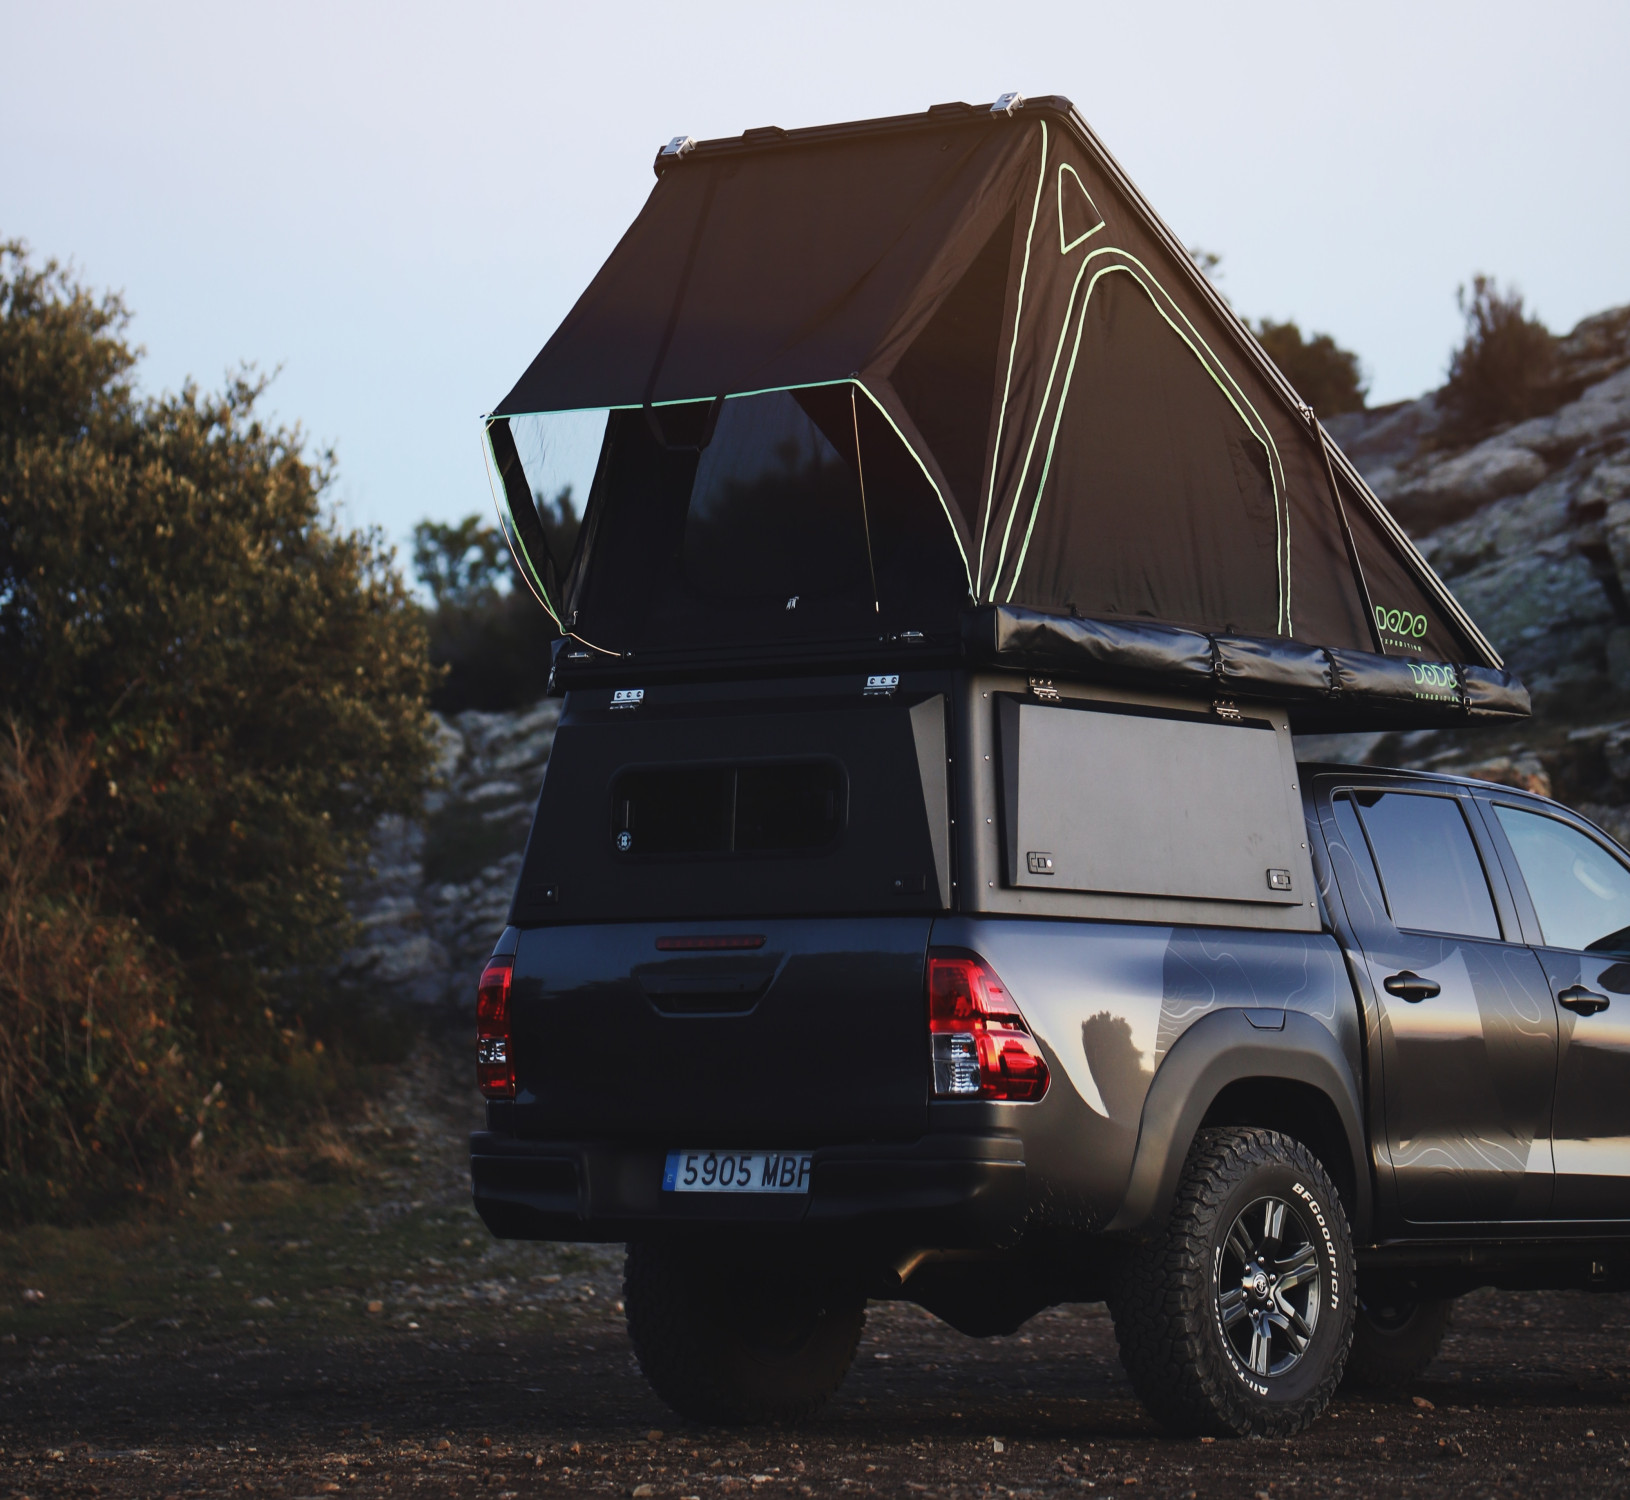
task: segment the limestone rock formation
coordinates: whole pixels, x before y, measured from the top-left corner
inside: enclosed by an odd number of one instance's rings
[[[481,966],[503,928],[561,706],[556,700],[511,713],[464,712],[437,723],[440,743],[439,786],[428,796],[423,821],[381,820],[367,869],[358,875],[353,904],[361,939],[342,964],[341,981],[372,985],[388,998],[413,1005],[471,1007]]]
[[[1517,729],[1307,738],[1301,752],[1337,759],[1443,768],[1554,794],[1589,809],[1611,832],[1630,831],[1624,805],[1630,802],[1630,305],[1587,318],[1558,344],[1559,389],[1568,396],[1552,413],[1508,426],[1467,447],[1449,444],[1438,392],[1389,407],[1341,415],[1328,422],[1330,431],[1535,696],[1535,718]]]

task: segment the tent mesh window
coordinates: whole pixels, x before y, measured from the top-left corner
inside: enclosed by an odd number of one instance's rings
[[[580,636],[602,647],[645,656],[703,648],[754,649],[795,643],[840,646],[906,630],[953,639],[967,584],[954,539],[930,484],[880,412],[848,382],[808,389],[760,393],[719,402],[693,402],[611,412],[589,506],[596,522],[571,580],[568,607]]]

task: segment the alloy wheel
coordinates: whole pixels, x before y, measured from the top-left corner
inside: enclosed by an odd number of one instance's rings
[[[1296,1366],[1311,1341],[1321,1312],[1321,1278],[1318,1252],[1309,1226],[1295,1204],[1271,1195],[1251,1202],[1237,1217],[1217,1252],[1215,1309],[1221,1333],[1241,1363],[1259,1377],[1281,1377]]]

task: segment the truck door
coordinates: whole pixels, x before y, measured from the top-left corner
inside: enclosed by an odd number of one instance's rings
[[[1371,1039],[1371,1066],[1381,1068],[1385,1140],[1403,1218],[1416,1223],[1470,1223],[1547,1217],[1554,1185],[1549,1139],[1558,1028],[1546,978],[1534,953],[1520,941],[1508,890],[1497,906],[1484,853],[1474,833],[1476,810],[1455,786],[1390,782],[1340,787],[1329,799],[1331,844],[1343,843],[1351,859],[1333,858],[1346,909],[1365,957],[1379,1012],[1379,1036]]]
[[[1517,873],[1512,888],[1531,903],[1521,912],[1558,1004],[1559,1050],[1553,1144],[1556,1172],[1555,1217],[1584,1220],[1630,1219],[1630,874],[1621,857],[1593,832],[1513,799],[1481,799]]]

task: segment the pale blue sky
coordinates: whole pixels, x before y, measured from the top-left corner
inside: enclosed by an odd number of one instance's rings
[[[239,360],[281,369],[270,406],[339,453],[343,514],[405,539],[415,519],[491,511],[476,423],[539,348],[640,207],[662,141],[918,110],[944,99],[986,100],[1007,89],[1069,95],[1181,237],[1224,254],[1221,286],[1244,314],[1294,317],[1360,351],[1380,402],[1435,386],[1459,327],[1454,288],[1479,268],[1516,282],[1553,328],[1630,297],[1630,6],[1602,3],[1167,4],[607,4],[349,5],[0,3],[0,229],[129,297],[149,389],[218,383]]]

